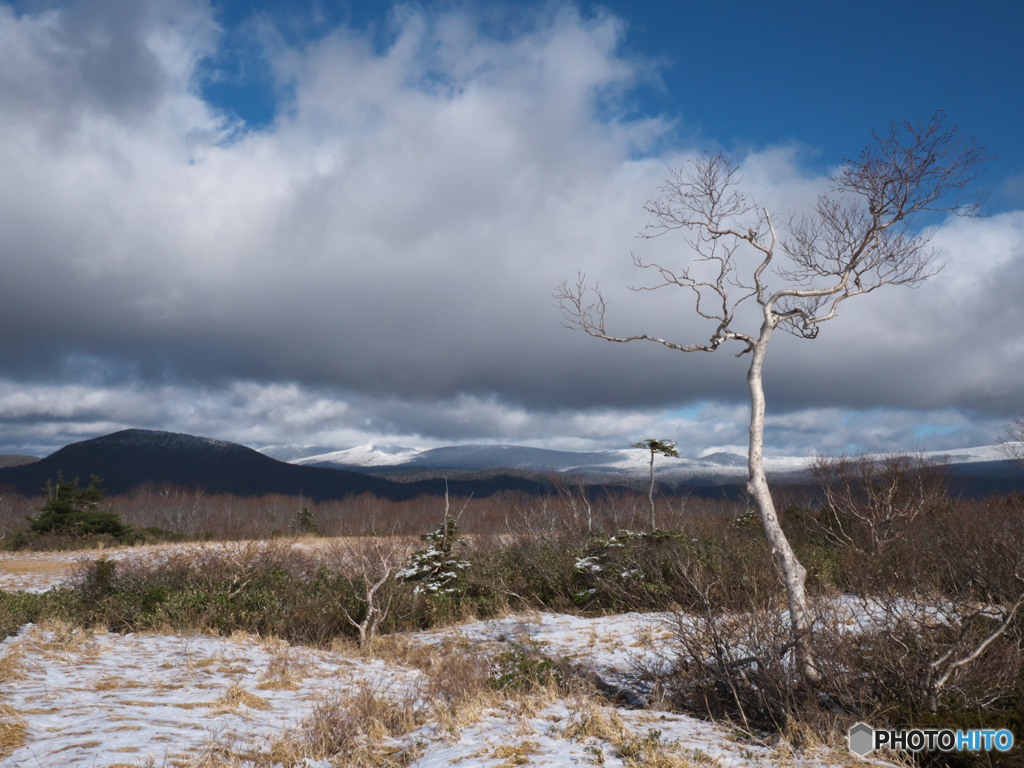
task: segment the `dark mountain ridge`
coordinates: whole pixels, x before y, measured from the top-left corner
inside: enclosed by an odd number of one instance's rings
[[[144,484],[167,484],[241,496],[282,494],[324,501],[367,493],[398,502],[421,495],[443,496],[447,487],[452,495],[485,497],[502,490],[547,494],[557,492],[551,477],[557,476],[557,466],[545,470],[478,466],[488,460],[502,457],[522,462],[517,450],[481,452],[486,455],[465,457],[463,448],[450,451],[435,449],[443,458],[449,454],[461,468],[428,468],[413,462],[401,465],[345,468],[281,462],[242,445],[216,439],[153,430],[131,429],[66,446],[45,458],[16,466],[0,466],[0,487],[7,486],[27,496],[36,495],[60,475],[67,479],[79,478],[84,485],[93,474],[101,478],[109,495],[124,494]],[[1020,493],[1024,488],[1024,471],[1011,460],[947,464],[952,494],[980,497],[993,493]],[[716,464],[728,464],[735,472],[691,476],[681,481],[662,471],[658,484],[664,491],[714,497],[742,498],[745,494],[742,459],[728,454],[710,457]],[[602,476],[599,466],[566,479],[591,483],[597,488],[646,487],[646,477]],[[772,477],[773,486],[814,488],[805,474],[778,474]],[[543,450],[542,457],[559,466],[571,461],[575,454]],[[604,454],[579,454],[586,461],[605,460]]]
[[[94,475],[100,477],[108,494],[123,494],[145,483],[168,484],[242,496],[273,494],[300,495],[318,501],[343,498],[368,492],[385,499],[406,500],[422,494],[443,495],[446,487],[443,479],[414,483],[399,483],[365,474],[338,469],[296,465],[278,461],[244,446],[216,439],[151,430],[129,429],[101,437],[71,444],[34,463],[0,469],[0,485],[6,485],[25,495],[36,495],[60,474],[64,479],[79,478],[84,485]],[[500,490],[511,489],[538,492],[538,484],[527,479],[496,477],[448,483],[452,494],[486,496]]]
[[[16,466],[33,463],[39,461],[38,457],[16,454],[0,454],[0,468]]]

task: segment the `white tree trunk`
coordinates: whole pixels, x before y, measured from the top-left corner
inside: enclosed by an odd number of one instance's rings
[[[806,571],[795,555],[780,525],[763,468],[763,441],[765,402],[762,381],[762,367],[768,341],[776,323],[770,314],[762,326],[760,335],[752,351],[752,358],[747,377],[751,400],[750,438],[748,460],[749,478],[747,489],[758,505],[764,533],[771,547],[773,556],[784,577],[798,668],[806,680],[817,683],[820,677],[809,642],[811,624],[805,589]]]
[[[654,454],[655,452],[652,447],[650,462],[650,478],[649,497],[651,512],[651,528],[652,534],[656,529],[655,510],[655,506],[653,498],[654,486]]]

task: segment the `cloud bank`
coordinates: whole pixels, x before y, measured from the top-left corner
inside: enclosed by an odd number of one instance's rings
[[[637,114],[635,89],[657,82],[658,65],[622,53],[626,26],[611,15],[584,17],[571,6],[548,6],[500,26],[471,12],[394,9],[384,44],[345,26],[298,45],[289,43],[264,19],[251,25],[281,97],[275,121],[257,131],[200,97],[224,34],[208,4],[181,0],[159,3],[87,2],[25,14],[0,4],[0,419],[4,451],[43,452],[71,440],[129,426],[174,429],[258,444],[304,442],[342,446],[373,440],[427,445],[474,441],[508,441],[567,448],[614,446],[652,434],[679,439],[695,452],[744,442],[745,361],[726,354],[685,356],[651,345],[611,345],[564,330],[551,296],[557,281],[581,270],[600,280],[609,302],[609,325],[624,333],[651,332],[689,343],[707,339],[713,329],[698,321],[686,295],[629,292],[646,278],[631,265],[630,252],[667,262],[687,258],[683,237],[636,240],[647,221],[642,207],[667,173],[698,149],[678,139],[682,115]],[[850,302],[814,343],[784,337],[773,343],[766,366],[771,445],[778,451],[803,452],[814,447],[897,447],[927,437],[929,449],[985,442],[1024,404],[1024,317],[1024,211],[984,219],[935,222],[934,239],[948,267],[917,291],[895,289]],[[739,158],[749,190],[779,214],[805,206],[828,182],[803,164],[804,147],[761,147]]]

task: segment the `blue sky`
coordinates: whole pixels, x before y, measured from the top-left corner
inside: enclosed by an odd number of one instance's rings
[[[990,443],[1023,406],[1024,152],[1021,148],[1024,6],[1018,3],[543,3],[309,3],[93,0],[0,3],[0,235],[0,452],[45,453],[68,442],[128,427],[171,429],[261,445],[307,443],[339,448],[367,442],[425,446],[472,442],[507,442],[568,449],[614,448],[650,436],[678,440],[688,455],[743,447],[747,414],[742,360],[605,344],[562,329],[550,295],[557,281],[583,269],[605,287],[615,328],[670,334],[680,342],[704,341],[709,333],[679,296],[634,295],[624,288],[640,282],[628,255],[686,260],[683,240],[637,241],[647,217],[642,209],[668,171],[703,149],[725,152],[742,166],[747,190],[780,216],[803,210],[828,186],[827,175],[893,119],[926,120],[938,110],[989,147],[987,218],[925,220],[946,269],[919,289],[879,292],[850,307],[813,342],[773,341],[766,373],[769,453],[802,455],[815,450],[950,448]]]
[[[1000,162],[991,170],[995,211],[1022,203],[1024,190],[1012,182],[1024,172],[1024,152],[1019,137],[1024,118],[1024,62],[1019,43],[1024,24],[1024,7],[1012,1],[976,5],[940,0],[926,5],[869,0],[854,5],[816,2],[650,3],[615,2],[577,4],[584,18],[611,14],[624,24],[620,54],[649,64],[652,76],[630,94],[631,108],[640,115],[667,115],[677,123],[676,141],[733,149],[798,142],[809,149],[808,165],[822,168],[862,147],[870,133],[891,119],[912,119],[941,109],[987,142]],[[227,45],[208,65],[215,74],[202,85],[203,97],[239,115],[251,128],[265,127],[283,106],[281,98],[252,26],[264,19],[292,45],[302,45],[332,32],[340,25],[368,34],[379,51],[393,42],[392,3],[268,2],[215,2],[215,16],[225,27]],[[411,5],[415,7],[490,9],[489,33],[509,36],[538,3]],[[558,4],[538,4],[552,10]]]

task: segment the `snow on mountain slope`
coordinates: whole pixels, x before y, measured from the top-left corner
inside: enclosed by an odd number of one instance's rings
[[[310,456],[292,462],[297,464],[335,467],[352,469],[401,470],[447,470],[474,471],[496,468],[502,468],[626,479],[643,478],[650,470],[650,454],[644,449],[625,449],[586,453],[561,451],[509,445],[467,445],[428,449],[369,445]],[[655,457],[655,469],[661,479],[679,481],[700,477],[720,482],[742,479],[746,472],[746,458],[737,454],[718,453],[700,459]],[[806,460],[798,457],[765,460],[769,472],[795,472],[804,469]]]
[[[425,449],[409,448],[398,446],[377,446],[371,443],[365,445],[308,456],[292,461],[292,463],[303,465],[314,465],[331,464],[349,467],[371,467],[390,466],[409,463],[415,460]]]
[[[633,448],[595,452],[570,452],[509,445],[466,445],[427,449],[392,446],[379,446],[371,443],[363,446],[311,455],[291,462],[304,465],[331,466],[348,469],[403,470],[450,470],[473,471],[496,468],[504,468],[608,478],[633,479],[646,477],[650,470],[650,454],[646,450]],[[655,457],[655,472],[661,481],[680,482],[701,479],[714,483],[740,482],[747,477],[747,457],[738,453],[716,452],[697,458],[677,458]],[[926,452],[924,457],[955,464],[1004,461],[1005,457],[996,446],[980,446],[971,448]],[[777,456],[763,459],[768,475],[795,479],[806,476],[809,456]]]
[[[958,464],[999,461],[1003,461],[1008,458],[1002,451],[1000,446],[992,445],[942,451],[925,452],[925,457],[936,460],[945,459],[951,464]]]
[[[337,449],[329,446],[306,444],[279,444],[263,446],[255,449],[260,453],[276,460],[291,463],[295,463],[307,457],[330,452]]]

